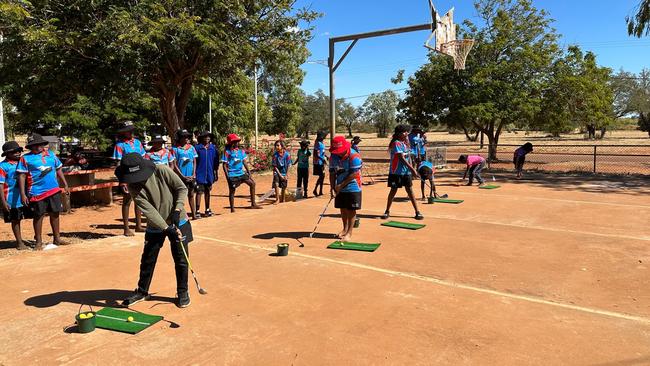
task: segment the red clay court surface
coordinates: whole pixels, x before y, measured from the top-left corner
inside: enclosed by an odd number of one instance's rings
[[[648,288],[650,194],[646,180],[611,181],[594,177],[586,181],[555,177],[515,182],[496,177],[501,189],[489,190],[454,186],[451,174],[439,179],[439,191],[466,202],[459,205],[421,205],[427,227],[416,232],[380,226],[387,190],[383,181],[364,189],[361,227],[355,231],[354,241],[383,243],[375,253],[325,249],[334,239],[327,236],[340,230],[340,222],[332,206],[313,239],[307,238],[328,198],[311,199],[193,221],[196,240],[191,246],[191,258],[200,281],[210,294],[201,297],[191,282],[192,306],[180,310],[170,302],[175,295],[175,284],[169,249],[163,247],[152,286],[154,300],[134,305],[135,310],[165,316],[165,320],[134,336],[99,329],[89,334],[65,333],[81,303],[103,308],[126,296],[135,286],[143,238],[110,237],[97,242],[11,256],[0,260],[2,302],[0,316],[2,323],[0,365],[50,364],[83,365],[91,364],[310,365],[532,365],[650,365],[650,292]],[[391,213],[400,221],[415,222],[409,202],[395,202]],[[282,241],[291,244],[289,257],[269,256]],[[298,248],[298,238],[307,246]]]

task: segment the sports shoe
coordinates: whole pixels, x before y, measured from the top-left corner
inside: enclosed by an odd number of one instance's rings
[[[128,307],[142,301],[150,299],[150,295],[148,293],[144,293],[136,289],[132,295],[123,300],[122,305],[124,307]]]
[[[206,209],[205,211],[205,215],[206,217],[210,217],[213,216],[213,211],[212,213],[211,209]]]
[[[389,212],[387,210],[381,217],[381,219],[385,219],[384,220],[389,218],[390,216]]]
[[[178,293],[177,302],[177,306],[180,308],[184,308],[189,306],[191,302],[190,297],[188,292],[187,291],[179,294]]]
[[[423,215],[419,212],[416,212],[416,214],[414,218],[417,220],[422,220],[424,219]]]

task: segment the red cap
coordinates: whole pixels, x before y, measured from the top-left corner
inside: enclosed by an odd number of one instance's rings
[[[330,153],[337,155],[342,155],[349,151],[351,144],[346,140],[344,136],[336,136],[332,141],[332,143],[330,149],[329,148]]]
[[[227,137],[227,143],[230,144],[236,141],[241,141],[241,138],[236,134],[228,134]]]

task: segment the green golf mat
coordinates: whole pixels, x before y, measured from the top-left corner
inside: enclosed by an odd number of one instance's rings
[[[413,230],[417,230],[422,228],[426,226],[427,225],[421,224],[417,224],[401,222],[394,221],[391,221],[380,224],[384,226],[407,229]]]
[[[96,313],[96,327],[111,330],[133,334],[136,334],[163,319],[163,316],[157,316],[136,312],[116,309],[107,307],[100,310]],[[128,317],[133,317],[133,321],[129,322],[127,321]]]
[[[333,249],[352,250],[361,251],[374,252],[380,245],[380,243],[360,243],[346,242],[336,241],[332,243],[326,248]]]
[[[434,201],[434,203],[441,203],[458,204],[464,202],[464,200],[450,199],[443,199],[435,198]]]
[[[487,184],[489,185],[480,186],[477,188],[484,189],[495,189],[500,188],[500,185],[493,185]]]

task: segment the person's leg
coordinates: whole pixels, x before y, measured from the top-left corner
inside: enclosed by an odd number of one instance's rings
[[[135,231],[138,232],[144,232],[144,230],[142,227],[142,214],[139,208],[134,203],[135,217]]]
[[[42,250],[43,248],[42,235],[42,224],[44,215],[39,213],[39,217],[35,216],[33,220],[33,224],[35,239],[35,250]]]
[[[356,217],[356,210],[349,209],[345,209],[346,213],[347,223],[347,230],[345,235],[344,236],[343,240],[347,241],[351,240],[354,226],[354,222]]]
[[[199,185],[196,194],[196,198],[195,202],[196,210],[197,213],[200,213],[201,201],[202,196],[203,192],[203,185]]]
[[[159,252],[164,242],[165,236],[163,233],[153,233],[147,232],[145,235],[145,243],[141,259],[140,270],[138,285],[138,291],[144,294],[148,294],[150,286],[153,276]]]
[[[123,196],[122,211],[122,217],[124,233],[125,236],[132,236],[135,234],[130,230],[129,225],[129,214],[131,202],[132,200],[130,195],[128,194],[124,194]]]
[[[470,169],[468,173],[468,183],[465,185],[470,186],[473,184],[474,177],[474,173],[476,169],[477,165],[470,167]]]
[[[319,195],[323,196],[323,190],[325,177],[325,173],[324,172],[320,175],[319,179],[319,183],[320,187],[319,190]]]
[[[262,207],[257,204],[256,197],[256,184],[254,180],[250,177],[243,183],[248,184],[250,191],[251,208],[260,208]]]
[[[286,187],[283,186],[281,190],[280,197],[280,202],[284,203],[285,201]]]
[[[303,178],[303,192],[304,198],[307,198],[308,196],[308,189],[309,173],[309,169],[307,168],[304,169]]]
[[[478,165],[474,171],[474,175],[476,178],[479,184],[480,185],[484,183],[484,181],[482,177],[481,178],[481,173],[484,167],[485,167],[485,163],[482,163]]]
[[[341,239],[342,238],[344,237],[347,232],[347,218],[345,209],[341,208],[340,211],[341,218],[342,224],[342,230],[337,234],[337,238]]]
[[[385,212],[384,216],[387,218],[390,211],[391,206],[393,202],[393,200],[397,192],[398,188],[393,187],[392,186],[387,199],[387,203]]]
[[[301,188],[303,177],[303,172],[302,168],[298,168],[297,171],[298,172],[297,175],[296,188]]]
[[[407,193],[415,211],[416,215],[419,213],[416,200],[411,186],[405,186],[405,189]]]
[[[280,189],[278,185],[276,184],[274,184],[275,195],[275,199],[274,204],[277,205],[280,201]]]
[[[425,200],[426,199],[424,191],[425,186],[425,182],[422,178],[421,181],[421,188],[422,200]]]
[[[196,210],[196,206],[194,198],[194,190],[192,189],[188,189],[188,197],[189,205],[191,210],[191,214],[193,219],[197,219]]]
[[[60,234],[60,216],[58,212],[50,212],[49,214],[51,229],[52,227],[53,237],[53,243],[56,245],[61,245]]]
[[[430,190],[429,194],[430,198],[431,196],[435,197],[435,188],[433,177],[432,175],[429,179]]]
[[[205,188],[204,194],[205,210],[206,214],[211,214],[210,204],[211,194],[212,185],[206,185]]]
[[[182,244],[188,257],[189,257],[189,250],[187,241],[183,241],[179,242],[170,240],[171,253],[174,261],[177,285],[177,294],[182,294],[188,292],[188,269],[189,267],[188,262],[180,246]]]
[[[230,209],[231,213],[235,212],[234,205],[234,197],[236,188],[231,185],[229,185],[229,199]]]
[[[16,248],[19,250],[24,250],[29,249],[24,243],[22,239],[21,228],[20,222],[22,221],[20,219],[18,220],[12,220],[11,223],[12,231],[16,240]]]

